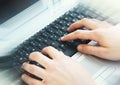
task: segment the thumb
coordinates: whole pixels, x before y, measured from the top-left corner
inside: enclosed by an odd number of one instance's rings
[[[93,55],[101,58],[108,59],[106,58],[105,57],[107,53],[107,49],[103,47],[97,46],[92,46],[87,44],[84,44],[80,45],[77,47],[78,51],[82,52],[83,53]]]

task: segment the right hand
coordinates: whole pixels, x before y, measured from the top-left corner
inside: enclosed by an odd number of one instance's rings
[[[114,26],[104,21],[101,21],[93,19],[83,19],[81,20],[76,22],[71,25],[68,29],[68,32],[75,31],[61,38],[62,41],[65,41],[78,39],[89,40],[87,39],[92,40],[98,42],[100,46],[94,46],[86,44],[80,44],[77,48],[79,52],[80,50],[80,52],[96,56],[104,59],[112,60],[116,61],[114,60],[120,60],[120,36],[119,38],[120,34],[120,26],[116,25],[117,26]],[[80,28],[84,26],[86,27],[91,30],[78,30],[74,31],[74,30]]]
[[[43,79],[44,80],[40,81],[29,76],[30,75],[23,74],[22,76],[22,80],[29,85],[95,85],[95,82],[91,76],[84,67],[80,63],[76,62],[72,59],[56,49],[50,46],[45,48],[40,52],[34,52],[30,54],[29,59],[30,61],[34,61],[37,62],[45,68],[45,69],[42,68],[32,64],[26,63],[23,64],[22,68],[26,71],[32,74],[37,76],[38,77]],[[50,58],[49,58],[45,55],[48,55]],[[53,59],[50,59],[51,57]]]

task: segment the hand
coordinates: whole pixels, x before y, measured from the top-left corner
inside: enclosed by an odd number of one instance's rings
[[[69,32],[73,31],[75,31],[71,33],[61,38],[62,41],[75,40],[75,39],[92,40],[98,42],[100,46],[94,46],[86,44],[80,44],[77,48],[79,52],[80,50],[80,52],[88,54],[97,56],[98,57],[110,60],[120,60],[120,36],[119,38],[120,34],[120,26],[116,25],[117,26],[112,26],[112,25],[104,21],[101,21],[93,19],[83,19],[81,20],[76,22],[71,25],[68,29]],[[89,29],[91,30],[81,30],[77,28],[80,28],[84,26],[87,27]],[[78,29],[77,31],[76,31],[73,30]]]
[[[29,76],[25,74],[22,77],[22,78],[24,81],[25,82],[29,85],[94,85],[94,81],[93,81],[91,76],[89,74],[81,64],[76,62],[69,57],[64,55],[63,53],[59,51],[52,47],[47,47],[42,50],[42,53],[38,52],[35,52],[31,54],[29,58],[30,60],[38,62],[40,64],[45,67],[45,69],[38,67],[37,66],[26,63],[23,64],[22,68],[28,72],[37,76],[38,77],[42,78],[44,80],[42,81],[41,81],[34,79]],[[49,55],[52,59],[49,58],[44,55]]]

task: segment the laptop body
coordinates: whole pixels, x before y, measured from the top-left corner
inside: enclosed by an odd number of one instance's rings
[[[42,28],[47,25],[51,22],[55,20],[55,19],[63,14],[71,8],[75,6],[75,5],[80,2],[76,0],[77,1],[57,0],[53,1],[51,0],[47,1],[47,5],[46,2],[46,1],[39,0],[35,0],[35,2],[33,2],[26,7],[22,9],[23,11],[16,14],[16,13],[10,16],[13,16],[8,18],[10,19],[8,19],[1,21],[0,30],[1,37],[0,40],[1,48],[0,53],[1,51],[1,56],[5,56],[10,54],[11,50],[13,49],[21,43],[37,32]],[[118,79],[115,79],[115,83],[116,83],[116,80],[119,81],[119,75],[120,72],[118,68],[119,68],[119,62],[116,63],[108,61],[98,59],[89,55],[82,54],[80,53],[76,53],[72,58],[79,62],[83,63],[88,70],[93,76],[96,81],[101,85],[106,85],[114,83],[114,82],[110,82],[113,77],[117,75],[118,77]],[[14,74],[14,72],[16,72],[14,68],[10,68],[12,69],[1,69],[1,84],[4,85],[8,85],[6,84],[8,83],[12,85],[24,85],[20,80],[20,76],[19,72],[18,75],[10,75],[10,74]],[[91,42],[91,44],[94,44],[94,42]],[[33,10],[34,8],[37,10]],[[59,8],[59,12],[57,11]],[[32,13],[31,11],[32,9],[33,11]],[[6,83],[7,82],[4,81],[9,81]],[[48,15],[49,12],[49,17]],[[26,14],[27,12],[27,16]],[[54,14],[54,18],[53,16]],[[116,85],[118,85],[117,83]],[[9,75],[9,78],[8,76]]]

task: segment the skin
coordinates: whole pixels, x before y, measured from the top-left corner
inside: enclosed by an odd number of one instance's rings
[[[35,61],[45,67],[45,69],[44,69],[28,63],[24,63],[22,67],[22,68],[30,73],[35,75],[43,79],[42,81],[37,80],[25,74],[22,75],[22,80],[29,85],[95,85],[95,83],[92,78],[91,76],[82,65],[81,63],[77,63],[77,62],[73,60],[69,57],[65,55],[61,52],[54,48],[50,46],[45,48],[40,52],[34,52],[29,56],[29,60]],[[77,48],[80,52],[96,56],[102,58],[115,61],[120,60],[120,54],[119,49],[120,51],[120,44],[119,46],[120,41],[119,37],[120,33],[120,27],[116,25],[117,26],[112,26],[112,25],[106,22],[93,19],[83,19],[81,20],[76,22],[71,25],[68,29],[69,33],[70,31],[71,33],[61,38],[62,41],[66,41],[78,39],[82,39],[86,40],[87,39],[92,40],[98,42],[100,46],[93,46],[85,44],[80,44]],[[79,30],[84,26],[91,30]],[[44,55],[49,55],[52,59],[49,58]],[[74,31],[75,30],[77,31]]]
[[[92,55],[94,55],[101,58],[109,60],[117,61],[120,60],[120,54],[119,49],[120,51],[120,44],[119,46],[120,40],[119,38],[120,34],[120,27],[119,25],[113,26],[110,24],[104,21],[100,21],[95,19],[86,19],[86,18],[82,20],[72,24],[68,29],[69,33],[70,32],[78,28],[80,28],[84,26],[88,28],[90,30],[78,30],[71,33],[63,37],[62,36],[62,41],[65,41],[78,39],[82,39],[86,40],[87,39],[92,40],[98,42],[100,46],[93,46],[86,44],[82,44],[77,47],[78,51],[80,51],[80,52]]]
[[[40,81],[36,80],[25,74],[22,77],[23,80],[29,85],[81,85],[79,84],[84,85],[94,85],[94,82],[90,75],[81,64],[74,61],[72,59],[65,55],[61,52],[50,46],[45,48],[42,51],[42,53],[39,52],[35,52],[31,54],[29,58],[31,58],[29,59],[35,61],[39,63],[45,67],[45,69],[43,69],[34,65],[29,65],[31,64],[25,63],[23,65],[23,69],[43,79],[43,81]],[[44,55],[42,54],[46,54],[50,56],[51,56],[52,60],[48,58]],[[74,72],[73,70],[74,68]],[[87,83],[86,81],[87,79]]]

